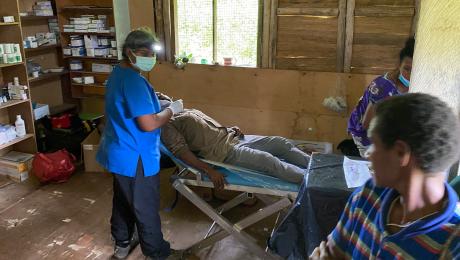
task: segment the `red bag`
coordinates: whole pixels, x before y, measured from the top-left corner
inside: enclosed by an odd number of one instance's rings
[[[66,182],[70,178],[71,174],[75,171],[75,167],[74,163],[76,159],[75,156],[64,149],[51,153],[37,153],[32,163],[34,173],[42,183],[55,182],[59,183]]]
[[[71,115],[69,114],[65,114],[58,117],[51,117],[51,120],[52,128],[63,129],[67,129],[71,127]]]

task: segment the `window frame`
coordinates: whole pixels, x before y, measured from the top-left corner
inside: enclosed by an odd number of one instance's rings
[[[263,24],[264,10],[265,0],[258,0],[258,11],[257,32],[256,65],[248,68],[262,68],[262,56],[263,34]],[[171,0],[171,10],[173,11],[173,15],[171,15],[172,25],[172,34],[174,45],[173,53],[173,57],[178,54],[178,50],[179,48],[177,38],[178,40],[178,25],[176,17],[177,17],[177,0]],[[213,58],[212,56],[213,62],[217,60],[217,4],[217,0],[212,0],[213,16],[213,22],[212,26],[213,30],[212,48]],[[231,65],[225,67],[246,67],[248,66]],[[209,65],[215,65],[213,64],[206,64],[194,63],[192,64]],[[224,65],[219,63],[219,65]],[[171,59],[174,60],[174,58]]]

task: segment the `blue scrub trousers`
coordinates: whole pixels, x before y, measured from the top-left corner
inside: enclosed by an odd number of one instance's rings
[[[141,248],[144,255],[152,257],[156,259],[166,259],[170,254],[170,244],[163,239],[163,235],[161,231],[161,223],[159,214],[160,200],[160,178],[159,174],[153,176],[145,177],[141,159],[139,158],[135,177],[130,177],[114,174],[113,199],[113,208],[111,220],[111,231],[117,245],[118,246],[126,247],[129,243],[134,231],[134,225],[135,223],[138,231]]]

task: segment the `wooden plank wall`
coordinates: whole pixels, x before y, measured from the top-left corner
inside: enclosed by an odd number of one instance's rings
[[[395,68],[399,61],[399,51],[404,45],[406,40],[411,34],[415,13],[415,0],[348,0],[348,4],[355,4],[354,8],[349,6],[353,15],[347,14],[347,23],[353,19],[353,27],[350,34],[348,30],[346,37],[352,37],[352,45],[347,47],[352,49],[345,50],[352,53],[345,62],[345,72],[349,71],[353,73],[369,73],[373,74],[382,73]]]
[[[344,39],[338,35],[343,32],[339,27],[339,3],[347,0],[326,0],[322,1],[310,0],[279,0],[277,11],[276,54],[276,59],[274,68],[283,69],[292,69],[314,71],[341,71],[341,68],[337,69],[337,49],[341,49],[337,39]]]
[[[329,141],[336,145],[348,135],[346,130],[348,117],[366,87],[375,75],[337,73],[333,72],[304,72],[300,71],[226,67],[189,64],[184,70],[175,69],[173,65],[163,62],[156,66],[148,76],[156,91],[162,91],[176,99],[182,98],[186,107],[191,107],[199,109],[226,125],[239,125],[246,134],[275,135],[305,140]],[[326,108],[322,105],[323,100],[330,96],[345,96],[349,105],[349,110],[339,114]]]
[[[276,14],[277,30],[270,36],[276,39],[275,52],[275,60],[271,67],[281,69],[289,69],[313,71],[329,71],[378,74],[393,69],[397,64],[399,51],[404,45],[405,40],[412,34],[417,22],[415,8],[417,0],[327,0],[323,1],[309,0],[279,0]]]

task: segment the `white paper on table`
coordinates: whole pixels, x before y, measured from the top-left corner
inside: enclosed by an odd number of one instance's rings
[[[347,157],[344,157],[343,166],[344,173],[348,189],[349,188],[353,188],[358,187],[364,185],[365,182],[371,178],[370,167],[370,162],[366,161],[356,160],[352,160]]]

